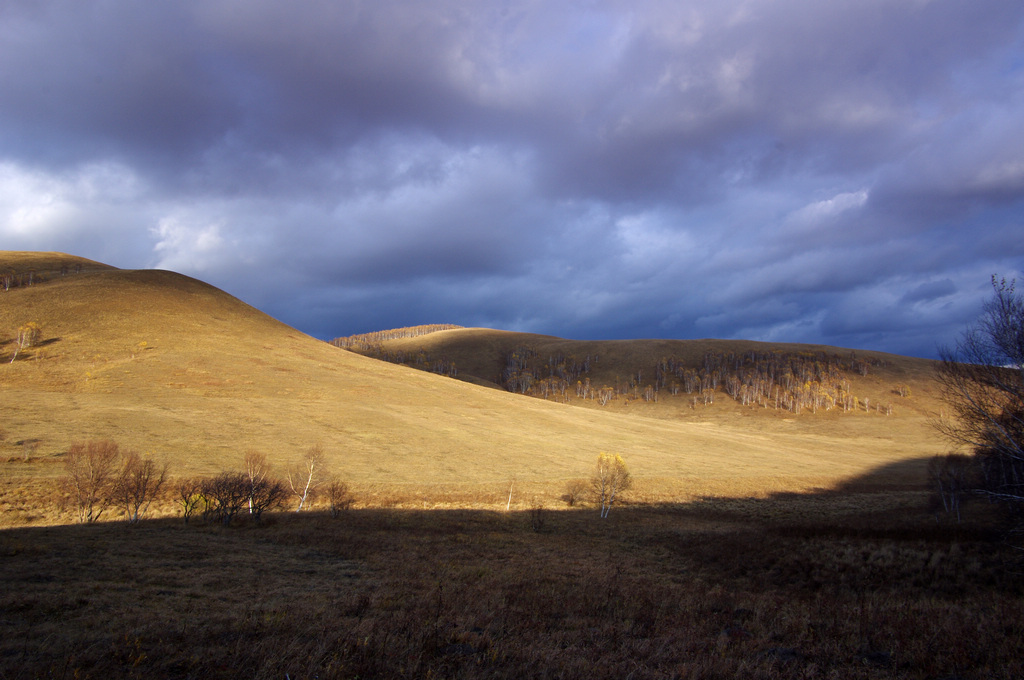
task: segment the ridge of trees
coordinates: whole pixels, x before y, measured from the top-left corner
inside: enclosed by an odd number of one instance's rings
[[[847,356],[821,351],[783,352],[776,351],[708,352],[696,363],[683,361],[673,356],[659,358],[651,368],[630,370],[628,377],[598,387],[588,375],[600,356],[591,354],[581,358],[559,354],[542,357],[538,351],[528,346],[518,346],[504,355],[504,365],[498,381],[507,391],[568,402],[573,392],[577,398],[596,400],[601,406],[621,397],[627,400],[657,401],[666,394],[673,397],[687,395],[693,406],[714,404],[715,394],[724,393],[742,405],[753,405],[796,413],[840,409],[844,412],[870,408],[869,400],[855,397],[846,374],[850,372],[866,377],[872,368],[885,365],[880,359],[858,357],[854,351]],[[891,414],[891,406],[876,405],[880,411]],[[909,396],[909,388],[902,386],[896,393]]]
[[[600,359],[599,353],[580,356],[558,353],[545,355],[529,345],[517,345],[502,355],[500,371],[493,381],[510,392],[568,403],[573,397],[595,401],[603,406],[614,400],[656,402],[667,396],[688,398],[692,407],[714,405],[715,396],[723,393],[741,405],[787,411],[794,414],[839,410],[843,412],[875,410],[890,416],[894,410],[891,403],[875,403],[854,394],[848,374],[866,376],[875,368],[885,366],[887,362],[850,351],[846,356],[821,350],[785,351],[707,352],[696,362],[688,362],[673,356],[662,356],[651,366],[629,369],[628,377],[603,384],[596,383],[590,373]],[[451,377],[459,375],[455,362],[448,356],[433,357],[422,348],[414,351],[390,349],[382,343],[394,337],[412,337],[457,326],[436,325],[413,327],[351,337],[345,347],[371,357]],[[910,387],[899,383],[892,388],[893,395],[910,397]]]
[[[68,275],[81,273],[83,266],[80,262],[72,264],[62,264],[59,269],[42,271],[35,269],[30,269],[26,271],[17,271],[10,269],[0,272],[0,289],[7,292],[12,288],[27,287],[45,282],[49,280],[48,276],[57,275],[63,277]]]
[[[440,331],[464,328],[454,324],[431,324],[393,329],[332,339],[329,344],[387,362],[411,367],[450,377],[457,377],[458,371],[455,362],[446,356],[432,357],[422,348],[415,351],[393,350],[386,347],[383,343],[389,340],[414,338]]]
[[[464,327],[451,324],[427,324],[379,331],[336,338],[329,341],[330,344],[340,348],[370,350],[381,343],[389,340],[413,338],[445,330],[459,329]]]

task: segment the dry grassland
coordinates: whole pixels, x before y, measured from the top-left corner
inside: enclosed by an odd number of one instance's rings
[[[1019,644],[1024,625],[1019,556],[976,525],[940,523],[922,509],[921,494],[852,494],[848,493],[618,508],[603,522],[593,508],[542,513],[451,510],[352,509],[337,520],[313,513],[276,515],[261,527],[244,523],[228,528],[168,519],[126,524],[22,528],[0,533],[0,678],[284,678],[822,678],[1020,678],[1024,670]]]
[[[682,500],[708,494],[763,495],[770,492],[828,487],[900,461],[923,461],[944,447],[926,424],[927,387],[920,387],[891,418],[874,413],[788,417],[734,405],[725,400],[695,412],[670,403],[586,408],[531,399],[362,357],[303,335],[211,286],[170,272],[83,268],[82,272],[3,292],[0,325],[9,335],[1,353],[11,356],[14,331],[31,320],[43,327],[43,344],[25,352],[12,364],[0,364],[0,382],[5,398],[0,468],[19,485],[29,478],[59,475],[61,456],[72,442],[103,437],[170,463],[174,475],[209,474],[238,467],[246,449],[262,450],[280,471],[313,444],[322,444],[334,471],[357,485],[391,487],[398,496],[420,497],[437,488],[504,489],[515,478],[525,494],[549,495],[566,480],[587,474],[599,450],[622,453],[638,479],[651,481],[663,500]],[[923,462],[905,468],[908,478],[890,480],[898,486],[920,478]],[[871,377],[883,391],[900,376]],[[604,349],[600,365],[611,366],[620,360]],[[22,255],[8,253],[0,262],[12,268]],[[663,349],[639,344],[651,355]]]
[[[705,409],[662,398],[658,403],[563,404],[502,392],[484,377],[510,342],[582,351],[593,345],[470,328],[414,339],[434,352],[465,352],[459,370],[476,385],[366,358],[307,337],[210,286],[170,272],[116,270],[57,254],[0,253],[0,273],[34,271],[41,279],[0,293],[0,387],[4,396],[0,468],[0,678],[539,678],[584,679],[809,678],[1007,679],[1024,677],[1021,553],[1005,546],[987,505],[968,504],[963,525],[932,514],[922,485],[926,461],[946,448],[927,423],[937,409],[928,362],[897,357],[853,383],[859,395],[898,401],[893,416],[869,412],[794,415],[738,405],[723,397]],[[70,443],[104,437],[168,462],[174,476],[207,475],[238,468],[250,448],[264,452],[279,473],[314,443],[324,446],[331,469],[351,483],[357,504],[335,520],[322,511],[271,514],[263,524],[183,522],[169,488],[141,524],[76,525],[56,482]],[[593,507],[565,507],[565,481],[588,475],[599,450],[622,453],[636,477],[637,487],[602,522]],[[596,379],[609,381],[656,356],[745,346],[713,341],[680,342],[602,343]],[[29,321],[41,324],[44,340],[9,363],[16,330]],[[911,398],[890,396],[894,383],[911,385]]]

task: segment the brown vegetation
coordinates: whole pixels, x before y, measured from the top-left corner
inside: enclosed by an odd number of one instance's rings
[[[1019,517],[1024,517],[1024,296],[1016,291],[1014,282],[998,281],[992,276],[993,296],[985,305],[983,313],[977,324],[964,332],[955,347],[943,350],[937,374],[944,398],[953,416],[939,421],[939,429],[956,445],[967,448],[973,455],[976,469],[974,489],[1003,505],[1007,510]]]
[[[99,520],[108,506],[121,457],[121,453],[117,444],[108,440],[72,444],[64,459],[65,477],[62,481],[76,508],[79,521],[85,523],[91,523]]]
[[[0,309],[9,358],[18,328],[32,318],[47,332],[28,360],[4,365],[5,420],[0,455],[0,596],[0,677],[394,677],[1017,677],[1021,600],[1007,552],[977,525],[990,507],[956,496],[962,523],[927,506],[926,470],[942,443],[928,427],[928,414],[940,408],[929,362],[833,348],[720,341],[581,342],[531,335],[449,327],[373,341],[460,382],[362,357],[304,336],[205,284],[176,274],[91,267],[51,276],[61,257],[17,265],[37,272],[31,286],[11,286]],[[637,484],[606,521],[585,477],[601,450],[621,451]],[[89,448],[118,451],[112,472],[76,472],[81,484],[57,485],[88,457]],[[322,452],[287,483],[278,479],[310,442],[323,442]],[[277,513],[293,486],[304,513]],[[936,463],[949,504],[956,471]],[[168,461],[175,480],[166,482],[165,469],[122,447]],[[138,522],[25,528],[121,518]],[[510,366],[505,382],[540,400],[496,388]],[[895,398],[899,406],[888,418],[876,407]],[[19,256],[3,254],[0,270]]]
[[[131,531],[122,524],[10,529],[0,535],[0,677],[406,678],[411,677],[512,678],[909,678],[1020,678],[1024,672],[1018,644],[1024,623],[1019,557],[977,526],[974,507],[960,524],[934,521],[918,493],[788,495],[766,499],[716,499],[686,505],[630,506],[601,523],[592,511],[542,511],[539,526],[533,509],[514,512],[354,509],[340,523],[314,513],[276,515],[262,526],[147,520]]]
[[[829,486],[895,460],[925,461],[944,447],[928,424],[928,412],[937,410],[929,362],[858,352],[858,357],[882,362],[866,376],[850,371],[851,392],[883,404],[897,383],[914,387],[890,419],[860,409],[838,418],[836,409],[796,417],[788,411],[749,405],[704,394],[699,408],[659,387],[657,399],[644,400],[647,379],[662,356],[695,366],[707,355],[743,356],[745,352],[849,354],[832,348],[717,341],[651,341],[588,343],[478,329],[449,329],[387,342],[396,351],[424,347],[430,357],[450,357],[464,379],[491,386],[510,350],[533,346],[556,377],[591,376],[594,393],[608,395],[606,407],[568,391],[571,406],[531,399],[362,357],[300,334],[217,289],[173,273],[84,267],[80,274],[51,277],[45,284],[10,289],[0,307],[0,324],[11,336],[26,319],[35,319],[46,334],[30,360],[3,366],[0,383],[5,395],[5,436],[0,442],[0,507],[18,508],[0,515],[2,524],[64,520],[22,505],[23,488],[61,476],[61,460],[71,442],[109,439],[170,464],[175,477],[211,476],[238,468],[239,450],[262,450],[281,475],[310,442],[323,442],[327,468],[342,475],[360,493],[379,484],[401,490],[423,489],[424,503],[451,506],[450,497],[471,498],[477,488],[505,486],[494,497],[504,507],[509,478],[517,477],[517,490],[552,485],[560,494],[567,480],[587,474],[598,450],[621,451],[645,489],[662,479],[676,501],[709,493],[746,495]],[[615,392],[635,368],[644,366],[636,399]],[[926,464],[906,473],[923,483]],[[5,254],[0,264],[14,262],[18,254]],[[563,399],[560,386],[548,396]]]
[[[160,493],[167,478],[168,467],[166,463],[159,465],[151,459],[145,459],[136,452],[129,452],[124,455],[120,471],[112,486],[111,493],[113,499],[123,510],[126,520],[130,523],[137,523]]]

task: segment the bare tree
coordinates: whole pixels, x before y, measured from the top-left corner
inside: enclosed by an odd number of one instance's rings
[[[266,511],[280,507],[283,503],[288,494],[288,490],[280,480],[269,478],[263,478],[249,487],[249,507],[251,516],[257,524],[262,521],[262,514]]]
[[[254,450],[250,450],[245,453],[244,460],[245,472],[249,480],[250,485],[253,491],[264,482],[269,472],[269,465],[264,454]],[[249,510],[250,514],[254,514],[253,500],[253,494],[251,492],[249,502]]]
[[[206,518],[218,521],[228,526],[245,505],[250,496],[250,487],[246,474],[235,472],[224,472],[212,478],[203,480],[201,487],[201,494],[206,497],[207,504],[204,514]]]
[[[994,296],[984,305],[982,317],[964,332],[955,347],[940,350],[941,362],[936,373],[943,395],[953,417],[941,419],[936,426],[953,443],[970,449],[977,458],[981,472],[981,491],[1015,511],[1024,510],[1024,298],[1014,290],[1014,283],[992,278]]]
[[[244,455],[245,475],[248,481],[248,508],[250,516],[259,524],[263,513],[267,510],[281,506],[287,494],[287,489],[282,482],[269,476],[270,466],[265,455],[254,450],[250,450]]]
[[[65,458],[65,477],[63,483],[75,501],[80,521],[84,523],[90,523],[98,521],[107,507],[121,456],[118,445],[111,440],[95,440],[85,443],[75,443],[69,449]]]
[[[179,481],[177,487],[177,501],[182,506],[183,518],[186,524],[188,523],[190,518],[200,506],[207,503],[206,499],[202,492],[203,483],[201,479],[195,478],[186,478]]]
[[[972,458],[962,454],[951,454],[944,456],[937,456],[933,458],[928,467],[929,480],[941,503],[946,513],[956,515],[957,522],[961,522],[961,502],[973,488],[977,487],[976,481],[972,479],[975,466]]]
[[[164,484],[168,467],[166,463],[161,466],[150,459],[143,459],[137,452],[131,451],[124,455],[121,469],[113,483],[112,492],[113,498],[124,508],[127,521],[132,524],[137,523],[144,514]]]
[[[308,450],[297,467],[289,471],[287,478],[290,489],[299,501],[295,512],[301,511],[321,481],[325,459],[325,455],[322,446],[316,445]]]
[[[326,494],[329,505],[329,510],[331,517],[337,519],[343,511],[348,510],[351,506],[354,500],[353,496],[347,483],[339,479],[333,478],[326,488]]]
[[[601,452],[598,457],[596,467],[591,480],[591,487],[600,505],[600,516],[606,519],[616,498],[632,486],[632,479],[629,471],[621,455]]]

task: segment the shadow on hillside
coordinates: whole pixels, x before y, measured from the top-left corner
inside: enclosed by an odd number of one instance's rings
[[[860,475],[848,479],[841,482],[834,487],[833,492],[861,493],[909,490],[919,490],[927,487],[927,469],[932,457],[922,457],[893,462],[876,467]]]

